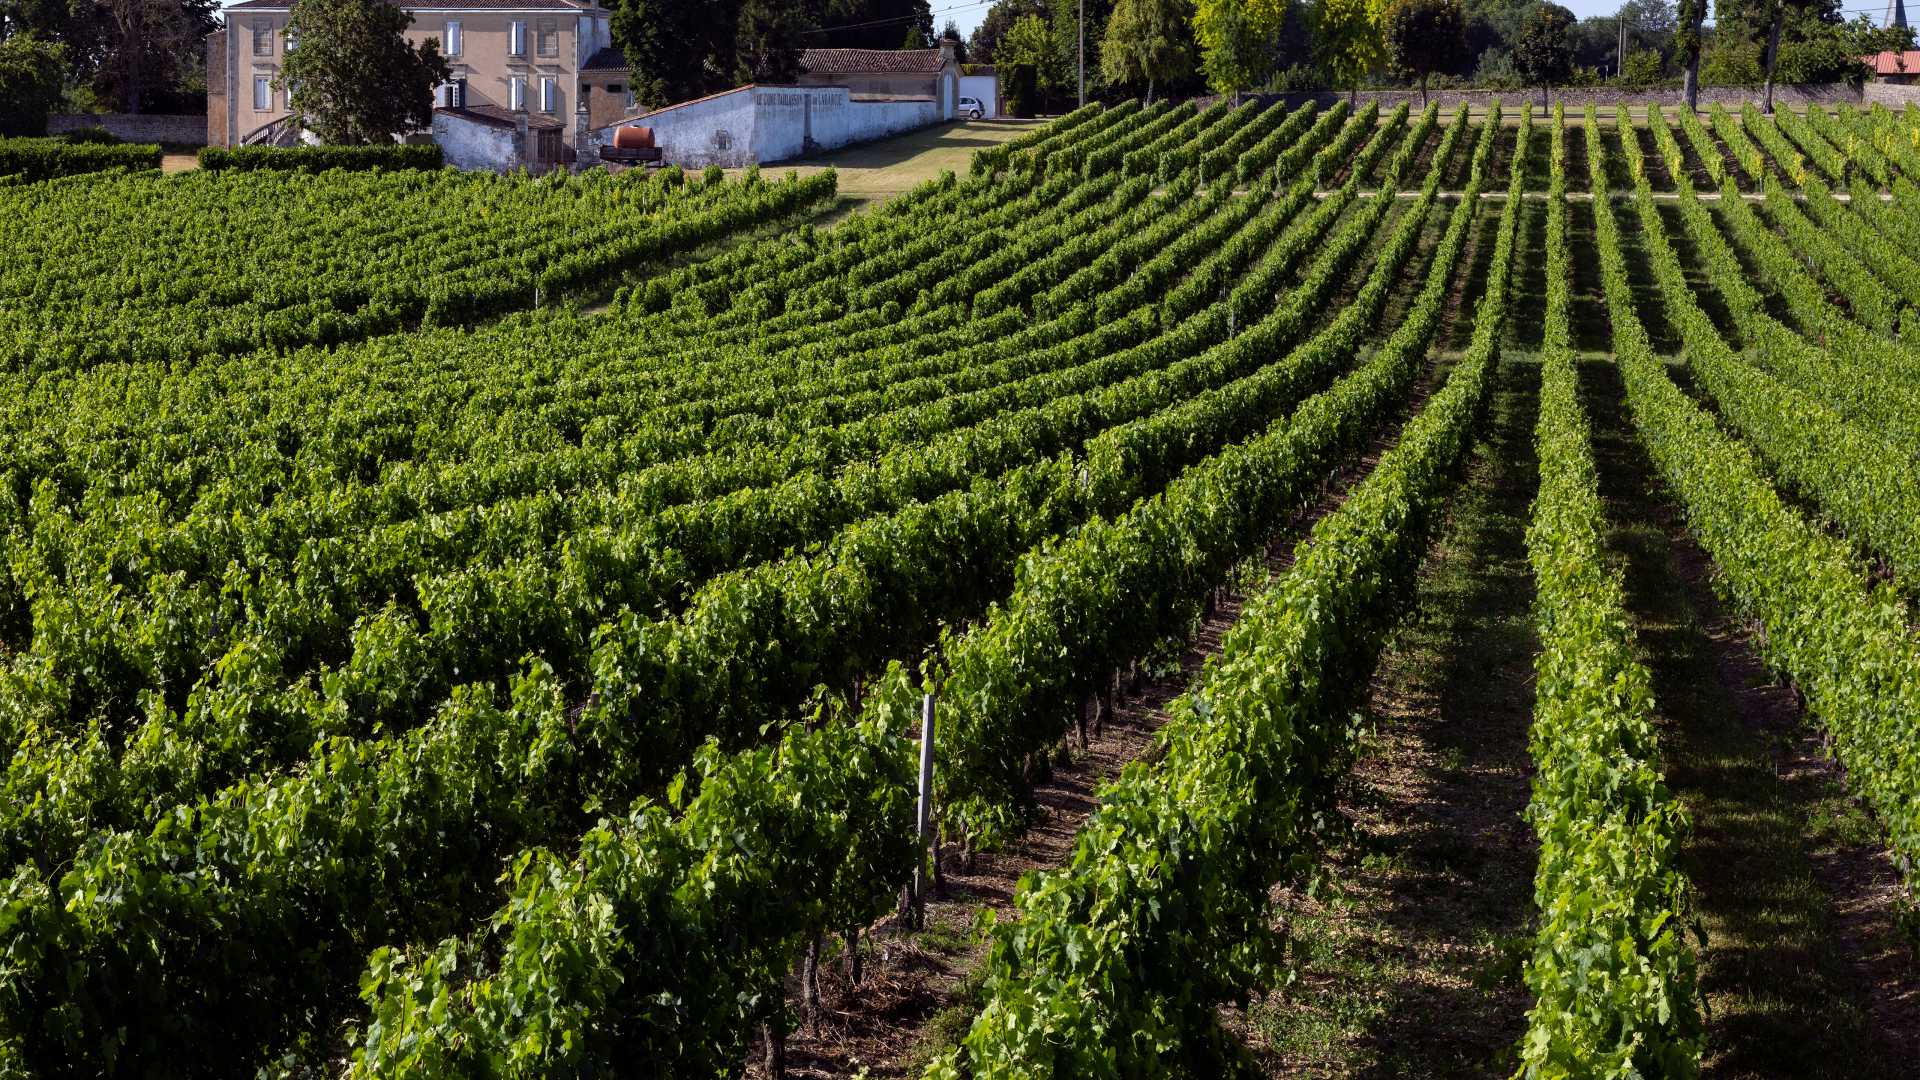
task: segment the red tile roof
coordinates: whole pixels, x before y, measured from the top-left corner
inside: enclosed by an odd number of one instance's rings
[[[942,70],[943,60],[940,49],[912,50],[808,49],[801,54],[800,65],[802,70],[810,74],[935,74]]]
[[[1910,50],[1902,52],[1884,51],[1862,59],[1872,68],[1874,74],[1884,76],[1888,75],[1911,74],[1920,75],[1920,50]]]

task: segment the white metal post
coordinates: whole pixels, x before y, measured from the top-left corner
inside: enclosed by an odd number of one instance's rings
[[[934,760],[935,720],[935,696],[927,693],[923,698],[923,715],[920,754],[917,817],[918,858],[915,865],[913,885],[914,919],[916,925],[923,925],[927,876],[927,860],[932,837],[932,784]]]

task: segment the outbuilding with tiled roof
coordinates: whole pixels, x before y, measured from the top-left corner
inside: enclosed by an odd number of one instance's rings
[[[942,105],[944,114],[950,116],[958,93],[959,64],[952,44],[943,44],[940,48],[915,50],[809,49],[801,52],[799,85],[845,87],[855,98],[884,100],[933,101]]]

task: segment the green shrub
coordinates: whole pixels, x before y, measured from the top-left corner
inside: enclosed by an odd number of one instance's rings
[[[137,169],[158,169],[162,150],[155,144],[106,144],[88,143],[74,144],[60,138],[20,138],[16,139],[0,139],[0,176],[16,176],[28,181],[120,168]]]
[[[436,145],[375,144],[370,145],[278,147],[248,146],[234,148],[206,147],[199,154],[200,167],[211,170],[250,170],[265,169],[310,172],[320,172],[336,168],[351,170],[394,169],[438,169],[444,164],[441,149]]]

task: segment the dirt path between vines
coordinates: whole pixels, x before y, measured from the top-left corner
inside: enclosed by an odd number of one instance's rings
[[[1599,360],[1583,366],[1583,393],[1594,421],[1602,493],[1608,504],[1612,554],[1625,568],[1629,603],[1666,727],[1663,739],[1668,782],[1693,819],[1679,862],[1695,888],[1696,912],[1706,940],[1700,951],[1700,987],[1707,1006],[1706,1077],[1911,1077],[1920,1051],[1920,985],[1912,945],[1897,929],[1901,891],[1879,827],[1849,798],[1793,692],[1772,681],[1754,647],[1755,630],[1715,597],[1712,562],[1686,532],[1684,521],[1631,432],[1617,369]]]
[[[1489,430],[1476,448],[1437,541],[1422,567],[1416,607],[1381,659],[1366,711],[1372,723],[1338,804],[1352,828],[1351,839],[1330,853],[1321,889],[1277,893],[1298,981],[1229,1016],[1265,1075],[1292,1077],[1498,1076],[1508,1073],[1528,1002],[1518,977],[1529,924],[1535,841],[1521,814],[1529,793],[1528,731],[1532,705],[1531,581],[1523,535],[1536,482],[1531,433],[1537,404],[1537,364],[1509,356],[1498,375]]]
[[[820,978],[826,1017],[816,1032],[800,1027],[787,1040],[787,1073],[790,1078],[847,1077],[866,1069],[873,1078],[916,1076],[933,1056],[956,1044],[975,1015],[978,970],[986,949],[976,927],[982,913],[1008,914],[1021,875],[1054,869],[1067,863],[1080,827],[1098,805],[1098,790],[1131,762],[1154,754],[1154,734],[1168,718],[1167,707],[1189,687],[1208,658],[1215,655],[1253,590],[1292,565],[1296,545],[1319,519],[1334,510],[1395,442],[1404,423],[1428,397],[1434,373],[1424,372],[1408,405],[1387,422],[1366,453],[1351,459],[1326,480],[1319,498],[1278,531],[1245,580],[1223,587],[1215,613],[1202,623],[1173,670],[1153,672],[1138,692],[1116,702],[1116,717],[1086,751],[1074,749],[1070,765],[1055,765],[1052,778],[1035,790],[1042,815],[1008,851],[978,854],[973,871],[964,872],[950,849],[943,864],[946,893],[927,904],[927,928],[915,934],[888,918],[872,930],[863,945],[864,979],[859,987],[851,985],[838,942],[829,948]],[[789,1002],[799,1001],[798,980],[791,980]],[[766,1076],[757,1059],[747,1075]]]
[[[953,858],[944,863],[947,895],[928,903],[927,928],[915,934],[886,919],[862,940],[864,980],[857,988],[850,983],[841,942],[828,944],[820,985],[825,1016],[817,1031],[801,1026],[787,1037],[786,1073],[793,1078],[844,1077],[865,1073],[874,1077],[917,1076],[931,1058],[958,1043],[977,1011],[979,968],[986,948],[976,926],[984,912],[1008,913],[1021,875],[1059,867],[1068,860],[1081,825],[1098,805],[1098,789],[1131,762],[1154,753],[1153,733],[1167,720],[1166,706],[1187,689],[1209,656],[1217,654],[1249,591],[1292,565],[1294,548],[1318,519],[1333,510],[1389,449],[1436,384],[1438,363],[1431,357],[1402,408],[1383,420],[1367,452],[1353,456],[1326,480],[1317,499],[1277,532],[1262,557],[1251,560],[1240,580],[1227,584],[1214,614],[1203,622],[1171,670],[1154,671],[1139,691],[1120,702],[1104,736],[1084,751],[1074,749],[1070,765],[1054,767],[1052,778],[1036,790],[1042,816],[1009,851],[979,855],[972,871],[962,873]],[[800,988],[797,974],[789,980],[789,1008],[799,1017]],[[747,1075],[765,1077],[757,1048]],[[1398,302],[1383,313],[1390,324],[1400,318]],[[1457,279],[1469,272],[1465,264],[1454,272]]]

